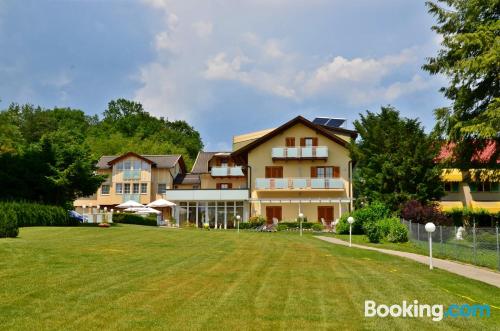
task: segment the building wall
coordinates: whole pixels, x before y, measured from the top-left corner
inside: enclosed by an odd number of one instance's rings
[[[224,178],[212,177],[211,174],[202,174],[200,175],[201,183],[201,188],[204,189],[216,189],[218,183],[230,183],[232,184],[232,188],[236,189],[237,188],[246,188],[247,186],[247,179],[244,177],[226,177]]]
[[[248,164],[252,167],[251,197],[254,199],[302,199],[315,198],[334,199],[341,198],[348,199],[349,195],[349,163],[350,159],[348,150],[335,142],[311,129],[302,124],[298,124],[285,131],[258,146],[249,152],[248,157]],[[283,178],[310,178],[311,174],[311,167],[316,166],[336,166],[340,167],[340,178],[344,184],[344,190],[313,190],[309,189],[295,190],[271,190],[259,191],[255,190],[255,178],[265,178],[265,166],[283,166]],[[329,155],[327,160],[298,160],[272,161],[272,147],[286,147],[285,139],[288,137],[295,137],[296,147],[300,147],[300,137],[318,137],[318,146],[327,146],[329,151]],[[282,207],[283,219],[293,220],[297,217],[299,208],[297,203],[293,204],[281,203]],[[307,216],[309,220],[317,221],[317,206],[326,204],[316,204],[301,204],[302,212]],[[260,215],[265,216],[266,212],[265,206],[272,204],[266,203],[252,202],[251,211],[253,215]],[[335,215],[335,219],[341,215],[337,203],[333,203]],[[343,203],[342,208],[343,212],[348,210],[348,203]]]

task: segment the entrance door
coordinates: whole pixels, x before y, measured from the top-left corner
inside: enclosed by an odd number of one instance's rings
[[[331,223],[333,222],[334,214],[334,210],[333,206],[318,206],[318,221],[322,222],[322,218],[324,220],[328,229],[332,228],[331,227]]]
[[[279,222],[282,218],[282,207],[280,206],[266,206],[266,220],[268,224],[272,224],[273,222],[273,218],[276,218]]]

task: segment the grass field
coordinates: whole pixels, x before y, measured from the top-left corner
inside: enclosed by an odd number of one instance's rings
[[[449,305],[480,302],[500,307],[500,289],[439,270],[430,271],[423,265],[383,254],[333,245],[314,238],[309,234],[301,238],[297,233],[266,233],[223,231],[171,230],[129,225],[121,225],[106,229],[86,227],[72,228],[22,228],[17,239],[0,239],[0,329],[15,330],[167,329],[172,330],[210,329],[227,330],[300,330],[337,329],[341,330],[446,329],[494,330],[500,325],[500,308],[491,308],[491,318],[446,318],[439,323],[430,319],[364,318],[364,300],[371,300],[388,305],[416,299],[421,303]]]

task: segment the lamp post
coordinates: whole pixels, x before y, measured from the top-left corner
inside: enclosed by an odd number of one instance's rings
[[[299,222],[300,232],[300,236],[304,235],[303,234],[302,223],[303,217],[304,219],[304,215],[301,211],[298,216],[299,216]]]
[[[237,224],[237,232],[239,235],[239,225],[241,217],[242,216],[238,215],[236,216]]]
[[[433,269],[432,256],[432,233],[435,231],[436,227],[432,222],[429,222],[425,224],[425,229],[428,233],[429,243],[429,265],[431,271]]]
[[[352,225],[354,222],[355,221],[353,217],[351,216],[349,216],[347,220],[349,224],[349,247],[352,247]]]

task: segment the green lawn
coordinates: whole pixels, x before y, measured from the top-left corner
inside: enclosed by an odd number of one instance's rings
[[[473,254],[472,244],[466,241],[458,242],[452,240],[442,245],[439,241],[433,241],[433,256],[439,258],[453,260],[467,263],[489,268],[498,271],[499,269],[499,258],[495,249],[487,249],[480,247],[477,249],[476,258]],[[352,241],[353,243],[382,248],[402,251],[425,255],[429,255],[429,246],[427,240],[415,241],[411,241],[404,243],[393,243],[382,240],[380,243],[370,243],[368,239],[365,235],[352,235]],[[325,236],[332,236],[349,242],[349,235],[329,234]]]
[[[153,227],[119,225],[108,229],[88,227],[69,228],[23,228],[17,239],[0,239],[0,329],[16,330],[165,329],[271,330],[328,329],[350,330],[435,329],[497,329],[500,324],[500,289],[439,270],[429,271],[425,265],[374,252],[333,245],[314,238],[309,234],[301,238],[297,233],[259,233],[242,231],[239,235],[233,231],[170,230]],[[480,302],[496,306],[490,318],[448,318],[438,323],[428,319],[364,318],[364,302],[367,298],[387,305],[416,299],[423,303],[448,305]]]

